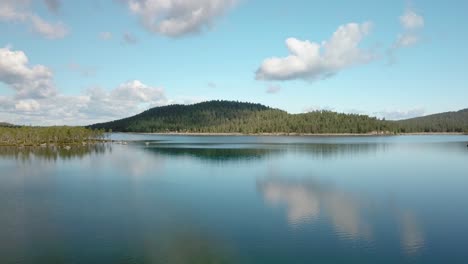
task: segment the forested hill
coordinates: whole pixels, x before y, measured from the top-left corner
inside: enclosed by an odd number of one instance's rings
[[[192,133],[301,133],[305,134],[334,133],[394,133],[417,132],[468,132],[468,109],[457,112],[451,112],[399,121],[386,121],[364,115],[339,113],[328,111],[318,111],[300,114],[290,114],[284,111],[258,104],[228,101],[209,101],[191,105],[172,105],[152,108],[140,114],[127,118],[106,123],[92,125],[89,127],[120,132],[158,132],[163,133],[167,132]]]
[[[203,133],[364,133],[382,131],[394,131],[391,123],[364,115],[335,113],[328,111],[319,111],[301,114],[289,114],[284,111],[258,104],[228,101],[210,101],[191,105],[172,105],[153,108],[135,116],[106,123],[96,124],[89,127],[122,132],[180,132]]]
[[[436,114],[420,117],[399,121],[398,122],[401,132],[468,132],[468,109],[464,109],[456,112],[448,112]]]

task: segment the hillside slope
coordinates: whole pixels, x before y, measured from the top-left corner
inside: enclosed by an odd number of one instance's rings
[[[453,112],[448,112],[436,114],[420,117],[399,121],[397,123],[400,128],[401,132],[468,132],[468,109],[464,109],[459,111]]]
[[[127,118],[106,123],[91,125],[90,127],[122,132],[181,132],[204,133],[366,133],[376,131],[388,131],[393,130],[389,123],[381,120],[363,115],[334,113],[329,111],[319,111],[301,114],[289,114],[284,111],[258,104],[228,101],[210,101],[191,105],[172,105],[152,108],[140,114]]]

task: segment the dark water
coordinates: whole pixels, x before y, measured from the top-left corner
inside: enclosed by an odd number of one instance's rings
[[[50,264],[61,263],[89,264],[114,263],[433,263],[468,263],[468,136],[344,137],[188,137],[115,134],[114,138],[137,141],[125,145],[113,144],[67,150],[0,148],[0,263]]]

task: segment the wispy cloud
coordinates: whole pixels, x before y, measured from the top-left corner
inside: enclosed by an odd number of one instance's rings
[[[122,40],[124,44],[126,44],[133,45],[138,43],[138,40],[136,36],[129,32],[125,32],[122,37]]]
[[[108,40],[112,39],[113,35],[111,32],[100,32],[99,34],[99,38],[102,40]]]
[[[64,23],[60,22],[51,23],[51,22],[45,20],[40,16],[35,13],[31,10],[31,1],[23,0],[2,0],[0,3],[0,21],[8,23],[14,22],[28,25],[33,31],[46,38],[51,39],[59,39],[64,37],[69,34],[69,29]],[[50,1],[46,1],[46,3]]]
[[[412,8],[407,8],[404,13],[399,19],[403,32],[398,35],[395,41],[392,45],[387,51],[389,58],[389,63],[392,64],[396,62],[396,52],[401,49],[413,46],[421,42],[422,37],[421,32],[425,25],[425,20],[423,16],[419,14]]]
[[[275,94],[281,91],[281,87],[277,85],[271,85],[267,87],[266,92],[266,93],[271,94]]]

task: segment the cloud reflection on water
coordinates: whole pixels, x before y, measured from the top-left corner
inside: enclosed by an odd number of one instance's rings
[[[376,222],[368,215],[372,205],[356,195],[333,186],[310,179],[298,180],[292,180],[285,178],[271,176],[257,182],[257,189],[263,196],[267,204],[274,206],[285,206],[288,223],[295,228],[299,228],[311,224],[320,219],[327,220],[333,227],[337,236],[346,240],[356,240],[360,239],[369,240],[373,240],[378,239]],[[393,228],[398,229],[402,247],[405,253],[410,254],[414,254],[420,251],[424,245],[424,231],[415,214],[408,210],[392,209],[391,214],[394,215],[399,226]],[[383,208],[390,208],[390,205],[383,205]]]

